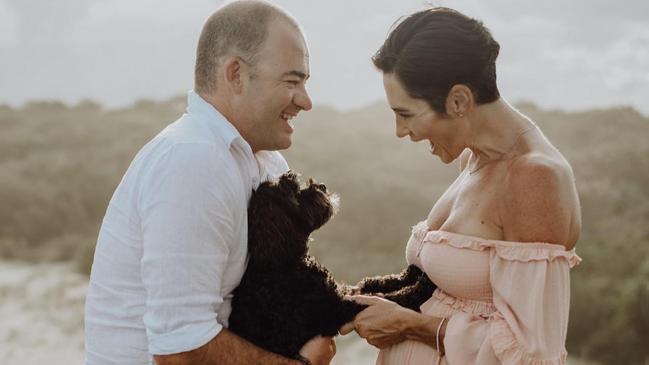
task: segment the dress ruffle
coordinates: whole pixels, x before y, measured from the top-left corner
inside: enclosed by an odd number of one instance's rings
[[[447,361],[460,363],[520,365],[564,365],[566,361],[565,337],[569,307],[569,269],[580,263],[581,259],[574,250],[566,250],[562,245],[540,242],[517,242],[494,240],[437,230],[430,230],[424,221],[414,226],[406,251],[407,261],[431,272],[437,269],[434,259],[453,259],[454,250],[434,250],[426,245],[442,245],[467,250],[489,252],[488,282],[493,292],[492,301],[458,298],[438,288],[429,300],[420,307],[422,313],[435,317],[449,318],[445,341]],[[400,360],[411,358],[404,353],[402,357],[396,356],[384,364],[414,363]],[[446,276],[445,288],[456,291],[460,283],[455,283]],[[548,338],[558,333],[563,334],[560,339]],[[539,303],[555,303],[551,308]]]
[[[419,241],[423,240],[427,233],[430,231],[426,222],[427,221],[421,221],[412,227],[412,235]]]
[[[415,238],[423,244],[430,243],[447,244],[457,248],[481,251],[487,250],[493,248],[498,256],[503,259],[511,261],[529,262],[532,261],[552,261],[558,259],[565,259],[571,268],[577,265],[581,262],[581,258],[577,255],[575,249],[569,250],[565,250],[561,245],[539,242],[519,242],[496,240],[491,240],[478,237],[443,231],[437,230],[428,230],[427,222],[421,222],[413,227],[412,233]]]
[[[491,342],[494,352],[500,361],[505,365],[562,365],[566,364],[567,354],[565,348],[558,357],[547,359],[540,359],[525,351],[518,341],[505,320],[497,311],[490,319],[490,326],[489,331]]]
[[[497,311],[493,302],[465,299],[452,296],[446,293],[442,289],[438,288],[433,293],[432,297],[420,307],[422,313],[433,314],[436,316],[449,317],[459,312],[477,315],[487,316]]]

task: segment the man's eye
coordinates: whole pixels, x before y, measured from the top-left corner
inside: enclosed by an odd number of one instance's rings
[[[411,115],[399,114],[399,116],[400,116],[404,119],[408,119],[412,116]]]
[[[288,82],[289,84],[297,86],[300,82],[301,81],[295,80],[287,80],[287,84]]]

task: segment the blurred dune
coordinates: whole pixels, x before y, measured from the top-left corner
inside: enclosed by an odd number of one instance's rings
[[[164,102],[140,101],[125,109],[107,110],[90,100],[71,106],[53,101],[31,102],[18,109],[0,105],[0,257],[4,260],[72,266],[81,273],[89,272],[97,232],[110,197],[131,160],[142,145],[184,111],[184,97],[177,97]],[[540,125],[544,132],[573,165],[582,203],[584,229],[577,250],[585,261],[572,273],[572,305],[568,348],[571,354],[609,364],[646,364],[649,359],[649,233],[649,118],[628,107],[567,113],[559,110],[541,110],[529,102],[517,106]],[[412,225],[424,218],[431,206],[457,174],[458,164],[446,166],[428,153],[427,146],[395,138],[391,111],[382,103],[343,113],[323,106],[298,116],[293,147],[284,154],[293,169],[324,182],[341,196],[341,212],[316,235],[311,251],[342,281],[353,282],[367,275],[398,271],[405,265],[403,250]],[[79,283],[64,281],[54,288],[64,294]],[[16,301],[25,294],[3,296],[2,318],[9,302]],[[70,306],[78,311],[77,326],[80,326],[82,304]],[[1,280],[12,271],[0,265]],[[29,319],[37,329],[40,318]],[[39,282],[38,274],[34,273],[30,281]],[[54,306],[67,304],[54,300]]]

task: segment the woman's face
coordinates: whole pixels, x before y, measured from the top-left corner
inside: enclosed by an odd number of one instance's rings
[[[396,121],[396,135],[400,138],[408,136],[414,142],[428,140],[431,146],[431,153],[438,156],[445,163],[449,163],[455,160],[466,147],[461,143],[460,121],[449,116],[442,116],[433,110],[426,101],[410,97],[402,86],[401,82],[394,73],[384,73],[383,81],[389,105],[395,113]]]

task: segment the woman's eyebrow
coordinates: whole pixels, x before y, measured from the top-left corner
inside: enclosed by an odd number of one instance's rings
[[[399,107],[396,107],[392,108],[393,111],[397,113],[410,113],[410,111],[406,109]]]

